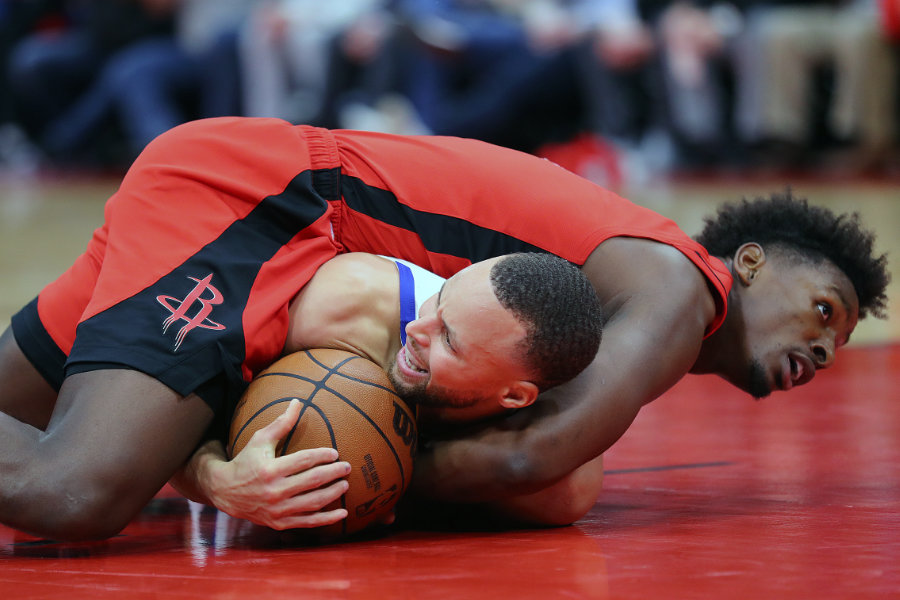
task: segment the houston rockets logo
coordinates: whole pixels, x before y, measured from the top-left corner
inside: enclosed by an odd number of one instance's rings
[[[177,321],[185,321],[185,325],[181,327],[176,336],[176,341],[173,351],[177,351],[188,333],[198,327],[203,329],[222,330],[226,327],[208,318],[214,306],[223,303],[223,297],[217,288],[211,285],[212,272],[201,280],[193,277],[188,277],[197,283],[183,300],[171,296],[159,295],[155,299],[172,314],[163,321],[163,334],[167,332],[168,328]],[[199,303],[199,309],[191,316],[187,313],[195,303]],[[210,296],[203,296],[207,291]]]

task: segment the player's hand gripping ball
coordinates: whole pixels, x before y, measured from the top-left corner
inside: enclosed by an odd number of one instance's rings
[[[324,509],[331,510],[340,507],[347,508],[348,517],[340,522],[317,530],[328,538],[359,532],[391,511],[409,485],[416,446],[417,431],[414,417],[406,405],[396,394],[385,372],[375,363],[348,352],[328,349],[316,349],[298,352],[281,358],[253,380],[237,405],[231,424],[228,451],[232,458],[245,446],[255,431],[269,424],[282,414],[293,398],[301,401],[300,416],[288,436],[276,449],[277,456],[308,448],[331,447],[338,451],[339,459],[350,463],[349,490],[339,499]]]

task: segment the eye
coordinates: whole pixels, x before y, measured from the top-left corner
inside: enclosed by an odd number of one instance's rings
[[[826,302],[819,302],[816,306],[818,310],[822,316],[826,321],[830,318],[833,312],[832,308],[830,304]]]
[[[451,342],[450,339],[449,331],[445,328],[442,333],[442,338],[444,342],[448,348],[451,352],[455,352],[455,351]]]

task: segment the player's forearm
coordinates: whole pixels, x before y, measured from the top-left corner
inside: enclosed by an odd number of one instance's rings
[[[418,450],[413,477],[412,492],[423,497],[449,502],[473,503],[491,501],[511,496],[533,492],[550,484],[578,466],[580,462],[569,455],[566,448],[558,448],[556,453],[546,453],[546,445],[552,437],[557,424],[537,418],[538,413],[528,415],[520,414],[489,424],[482,425],[457,437],[432,440]]]
[[[571,382],[543,394],[535,404],[512,415],[448,439],[437,440],[420,449],[413,477],[413,491],[424,496],[452,502],[487,502],[536,492],[559,481],[586,463],[598,457],[616,442],[628,428],[643,402],[646,392],[634,383],[636,375],[604,369],[602,359]]]

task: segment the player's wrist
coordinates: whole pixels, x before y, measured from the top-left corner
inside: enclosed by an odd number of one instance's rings
[[[188,465],[185,474],[193,483],[195,497],[190,499],[199,502],[218,507],[219,493],[228,476],[227,472],[231,466],[228,462],[222,444],[216,440],[211,440],[200,446]]]

